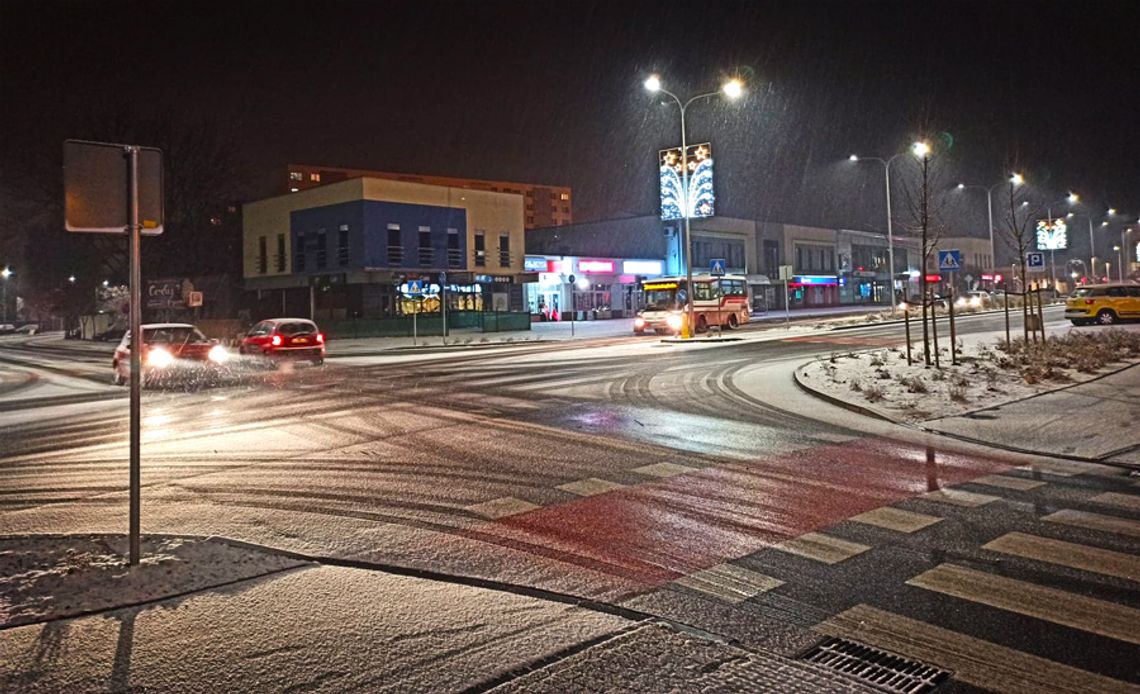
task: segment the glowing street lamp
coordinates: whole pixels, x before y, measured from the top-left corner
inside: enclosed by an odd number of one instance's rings
[[[1019,185],[1024,182],[1024,178],[1019,174],[1013,174],[1008,180],[999,182],[989,187],[978,185],[969,185],[960,182],[957,186],[957,190],[965,190],[969,188],[976,188],[985,191],[987,196],[987,213],[990,249],[990,263],[993,269],[997,268],[996,257],[996,250],[994,232],[992,194],[995,189],[1006,184]]]
[[[895,288],[895,269],[893,235],[890,174],[890,166],[893,161],[905,153],[899,153],[887,159],[876,157],[861,157],[853,153],[848,158],[849,162],[857,163],[865,161],[873,161],[882,164],[884,168],[886,204],[888,250],[889,269],[888,274],[892,309],[897,310],[897,298]],[[919,148],[920,144],[929,152],[929,147],[924,143],[916,143],[912,147],[912,151],[921,158],[925,154],[919,154]]]
[[[6,322],[8,318],[8,303],[7,298],[9,279],[14,274],[10,267],[6,266],[0,272],[0,277],[3,281],[2,303],[3,307],[2,314],[2,319]]]
[[[688,334],[691,338],[695,329],[694,314],[694,297],[692,277],[692,263],[693,255],[690,222],[691,211],[690,207],[688,183],[687,142],[685,119],[686,109],[696,101],[723,95],[733,101],[743,95],[743,84],[737,79],[730,79],[717,91],[698,94],[685,101],[675,94],[664,88],[658,75],[654,74],[649,76],[644,82],[644,88],[653,93],[662,93],[673,99],[680,111],[681,149],[683,212],[687,298],[687,314]]]

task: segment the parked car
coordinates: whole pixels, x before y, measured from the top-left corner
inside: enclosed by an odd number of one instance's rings
[[[141,365],[144,385],[194,379],[216,375],[219,368],[229,360],[229,352],[215,340],[210,340],[193,325],[180,323],[159,323],[142,325],[143,341],[141,353],[142,361]],[[112,382],[119,386],[130,381],[130,370],[131,333],[126,331],[114,353],[112,364],[113,371]]]
[[[124,337],[127,331],[123,328],[118,328],[112,327],[107,330],[94,335],[94,340],[101,341],[121,341]]]
[[[1079,287],[1073,292],[1073,296],[1065,302],[1065,316],[1075,325],[1086,325],[1094,322],[1104,325],[1111,325],[1123,320],[1140,319],[1140,285],[1122,284],[1117,283],[1102,285],[1091,285]]]
[[[242,339],[239,348],[241,354],[258,356],[276,361],[285,360],[298,360],[307,361],[315,365],[323,364],[326,354],[325,336],[314,322],[307,319],[295,318],[275,318],[261,321],[253,326]]]
[[[0,323],[0,334],[10,334],[16,332],[16,327],[14,324],[4,323]]]

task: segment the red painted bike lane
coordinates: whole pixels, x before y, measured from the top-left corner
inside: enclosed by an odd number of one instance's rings
[[[468,529],[467,536],[521,550],[620,578],[623,586],[632,593],[647,590],[689,574],[751,553],[885,505],[1010,468],[1011,462],[981,456],[939,451],[892,440],[864,439],[842,444],[830,444],[751,462],[733,462],[539,509]]]

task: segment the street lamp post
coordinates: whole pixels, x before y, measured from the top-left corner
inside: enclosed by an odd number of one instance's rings
[[[992,193],[997,187],[1012,183],[1017,184],[1022,180],[1020,176],[1014,174],[1014,177],[1008,180],[1004,180],[990,187],[979,185],[970,185],[963,183],[959,183],[957,187],[960,190],[975,188],[985,191],[987,196],[987,212],[989,241],[991,253],[990,258],[990,264],[995,271],[997,270],[993,217]]]
[[[699,94],[684,101],[674,93],[663,88],[660,79],[657,75],[650,75],[643,84],[647,90],[654,93],[664,93],[673,99],[680,109],[682,182],[682,210],[684,229],[687,304],[686,317],[688,336],[692,337],[695,329],[693,300],[694,296],[692,277],[692,242],[690,224],[691,211],[688,183],[687,143],[685,117],[687,108],[698,100],[717,96],[722,93],[730,99],[739,98],[743,92],[743,85],[739,80],[733,79],[723,84],[721,90]]]
[[[9,280],[13,273],[10,267],[5,266],[4,268],[0,273],[0,277],[3,281],[2,303],[3,307],[2,312],[2,320],[7,323],[8,315],[8,302],[7,297]]]
[[[1124,228],[1122,227],[1121,231],[1120,250],[1118,259],[1120,262],[1119,278],[1120,282],[1124,282],[1124,274],[1126,266],[1130,266],[1130,262],[1125,262],[1125,258],[1127,257],[1127,245],[1126,236],[1130,236],[1132,232],[1132,227]]]
[[[897,299],[895,291],[895,269],[891,201],[890,164],[897,158],[904,155],[905,151],[884,160],[878,157],[861,157],[854,154],[850,155],[849,160],[853,162],[872,161],[880,163],[884,166],[885,182],[887,230],[888,241],[889,287],[891,299],[892,310],[897,310]]]

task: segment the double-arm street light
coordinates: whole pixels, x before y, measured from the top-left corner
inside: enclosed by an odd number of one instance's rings
[[[886,204],[887,232],[888,241],[889,287],[892,309],[897,309],[897,298],[895,290],[895,278],[896,274],[894,256],[893,234],[891,200],[890,165],[896,159],[907,154],[913,154],[921,159],[929,154],[929,146],[925,143],[915,143],[909,151],[904,151],[886,159],[878,157],[864,157],[854,154],[849,155],[849,161],[854,162],[874,161],[884,166]],[[925,275],[925,268],[922,269]]]
[[[658,75],[650,75],[643,84],[647,90],[654,93],[661,93],[671,97],[680,109],[681,142],[682,190],[681,200],[684,231],[687,314],[686,313],[687,333],[691,338],[695,329],[693,303],[694,295],[692,283],[692,264],[693,256],[690,219],[692,213],[688,181],[687,140],[685,118],[687,108],[698,100],[712,98],[722,94],[729,99],[735,100],[743,94],[743,85],[740,80],[732,79],[724,83],[720,90],[699,94],[684,101],[674,93],[664,88]]]
[[[1093,214],[1086,207],[1086,211],[1082,213],[1087,220],[1090,246],[1090,254],[1088,271],[1093,278],[1097,277],[1096,268],[1096,263],[1097,257],[1095,249],[1095,239],[1094,228],[1097,224]],[[1110,220],[1116,217],[1117,213],[1115,208],[1109,208],[1099,224],[1100,228],[1107,228],[1110,224]],[[1079,214],[1070,212],[1068,216],[1070,218]]]
[[[996,250],[994,232],[992,194],[997,188],[1008,184],[1015,186],[1022,184],[1025,178],[1020,174],[1015,173],[1008,179],[997,183],[990,187],[979,185],[973,185],[962,183],[958,183],[957,190],[964,190],[974,188],[984,191],[987,196],[987,210],[988,226],[990,249],[990,262],[992,269],[996,269],[997,265],[996,260]]]

